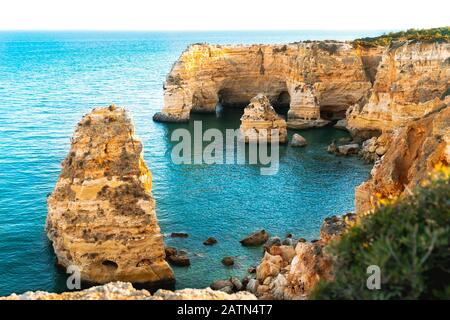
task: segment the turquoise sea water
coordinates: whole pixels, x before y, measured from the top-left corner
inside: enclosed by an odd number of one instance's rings
[[[171,162],[170,151],[173,145],[169,140],[170,132],[179,127],[191,128],[193,124],[161,124],[152,122],[152,115],[162,108],[162,83],[171,66],[188,44],[200,42],[219,43],[279,43],[310,39],[345,39],[378,34],[378,32],[339,32],[300,31],[296,32],[246,32],[182,33],[118,32],[110,33],[88,32],[0,32],[0,295],[31,290],[65,291],[65,275],[55,267],[55,257],[44,232],[47,194],[52,191],[60,170],[60,163],[67,154],[71,135],[78,120],[93,107],[115,103],[129,109],[145,149],[145,159],[153,174],[153,193],[157,201],[157,213],[163,234],[180,231],[189,232],[188,239],[166,239],[166,243],[188,251],[193,265],[188,268],[175,268],[177,287],[204,287],[214,280],[232,275],[243,276],[248,266],[255,264],[261,257],[261,249],[242,248],[237,240],[259,228],[264,228],[274,235],[283,235],[289,232],[298,237],[316,239],[323,217],[353,210],[353,188],[366,179],[370,168],[355,158],[337,158],[326,153],[325,148],[332,138],[343,137],[345,133],[329,128],[302,132],[309,142],[308,147],[300,149],[282,147],[280,151],[280,169],[276,176],[261,176],[256,165],[176,165]],[[203,120],[204,128],[215,127],[222,129],[239,127],[240,110],[225,110],[217,115],[194,115],[193,120]],[[236,256],[237,264],[234,268],[223,267],[220,261],[224,255]],[[206,248],[201,242],[210,236],[217,237],[219,244]]]

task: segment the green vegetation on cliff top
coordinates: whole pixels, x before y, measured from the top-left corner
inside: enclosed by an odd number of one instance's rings
[[[321,280],[311,295],[311,299],[450,299],[450,197],[449,168],[445,167],[444,176],[439,179],[433,179],[428,186],[419,188],[411,195],[401,200],[390,202],[381,207],[373,213],[365,216],[338,241],[331,244],[328,249],[335,258],[334,271],[334,281]],[[381,273],[381,288],[369,290],[366,283],[369,276],[366,269],[372,265],[379,266]]]
[[[357,39],[353,41],[354,46],[370,47],[381,46],[386,46],[394,41],[410,41],[433,42],[450,42],[450,27],[445,27],[436,28],[428,29],[409,29],[405,31],[393,32],[376,37],[369,37]]]

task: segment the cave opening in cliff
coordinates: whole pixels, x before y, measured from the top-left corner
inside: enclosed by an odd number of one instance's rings
[[[320,108],[320,114],[321,118],[327,120],[334,121],[342,119],[345,119],[347,107],[346,106],[326,105],[321,105]]]
[[[224,89],[219,90],[217,94],[218,94],[218,103],[223,107],[227,107],[244,108],[249,104],[250,100],[240,98],[240,95],[237,94],[230,89],[226,88],[222,88]]]
[[[288,91],[283,91],[279,93],[279,94],[276,98],[272,103],[272,105],[277,113],[282,116],[286,117],[290,107],[290,95]]]
[[[102,265],[107,267],[108,269],[115,270],[118,268],[118,264],[115,262],[111,260],[104,260],[102,263]]]

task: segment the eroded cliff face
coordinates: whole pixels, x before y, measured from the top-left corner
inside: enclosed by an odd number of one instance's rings
[[[386,151],[384,155],[375,165],[371,173],[371,178],[366,182],[356,188],[355,195],[355,204],[357,212],[364,212],[373,209],[377,204],[379,197],[384,198],[391,196],[398,196],[407,190],[411,190],[421,182],[437,164],[450,165],[450,107],[448,106],[430,113],[422,118],[409,123],[390,132],[383,133],[378,139],[386,143]]]
[[[290,105],[288,116],[288,126],[308,127],[304,120],[311,121],[311,126],[323,125],[322,117],[333,118],[344,118],[347,108],[364,98],[370,88],[377,58],[370,58],[381,54],[381,49],[362,50],[353,48],[350,43],[340,42],[305,42],[282,45],[247,45],[231,46],[196,44],[189,47],[174,65],[164,85],[164,107],[161,113],[155,115],[155,120],[166,121],[181,121],[189,119],[190,112],[214,112],[217,102],[227,105],[247,105],[251,98],[261,93],[267,96],[274,105]]]
[[[39,291],[35,292],[27,292],[23,294],[15,294],[5,297],[0,297],[0,300],[256,300],[256,297],[252,294],[244,291],[233,294],[228,294],[224,292],[208,289],[186,289],[173,291],[160,289],[152,295],[148,290],[138,290],[133,287],[131,283],[119,282],[112,282],[107,284],[90,288],[85,290],[70,292],[66,292],[59,294]]]
[[[134,128],[124,109],[113,106],[106,108],[97,108],[83,117],[77,127],[73,137],[69,154],[62,163],[62,171],[53,192],[48,198],[48,214],[46,224],[47,235],[52,242],[59,264],[65,267],[75,265],[81,269],[81,279],[95,283],[103,283],[120,280],[139,283],[162,284],[175,281],[173,272],[166,262],[162,237],[155,212],[155,201],[151,194],[151,174],[142,157],[142,144],[134,134]]]
[[[347,127],[355,134],[367,137],[374,134],[389,131],[397,127],[424,116],[450,103],[450,43],[432,43],[404,42],[402,43],[392,44],[387,48],[382,56],[382,60],[377,70],[374,84],[367,103],[352,106],[348,111],[347,118]]]
[[[450,43],[423,43],[410,41],[393,43],[387,47],[355,48],[348,42],[309,42],[275,45],[228,46],[199,44],[190,46],[173,66],[164,86],[164,107],[161,113],[155,115],[155,120],[168,121],[184,121],[189,119],[190,112],[214,112],[217,102],[227,105],[246,105],[252,97],[259,93],[266,95],[274,106],[289,106],[287,122],[289,128],[300,129],[326,125],[328,121],[347,117],[347,126],[353,134],[369,137],[405,124],[409,121],[425,115],[450,103],[444,98],[449,95],[450,69]]]

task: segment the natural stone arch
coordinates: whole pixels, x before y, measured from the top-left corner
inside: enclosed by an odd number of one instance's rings
[[[333,43],[334,50],[329,50],[320,42],[307,42],[284,45],[241,45],[231,46],[198,44],[190,46],[173,66],[164,86],[164,106],[163,111],[155,115],[154,119],[162,121],[188,121],[191,112],[214,112],[219,101],[229,106],[245,106],[257,94],[262,93],[276,106],[278,101],[285,106],[289,96],[288,126],[294,128],[314,127],[327,122],[320,118],[320,108],[317,101],[324,97],[330,101],[323,105],[333,105],[336,100],[346,109],[357,102],[366,95],[372,84],[364,70],[360,54],[348,43]],[[316,101],[307,102],[311,91]],[[297,125],[300,119],[302,123],[300,127]]]

